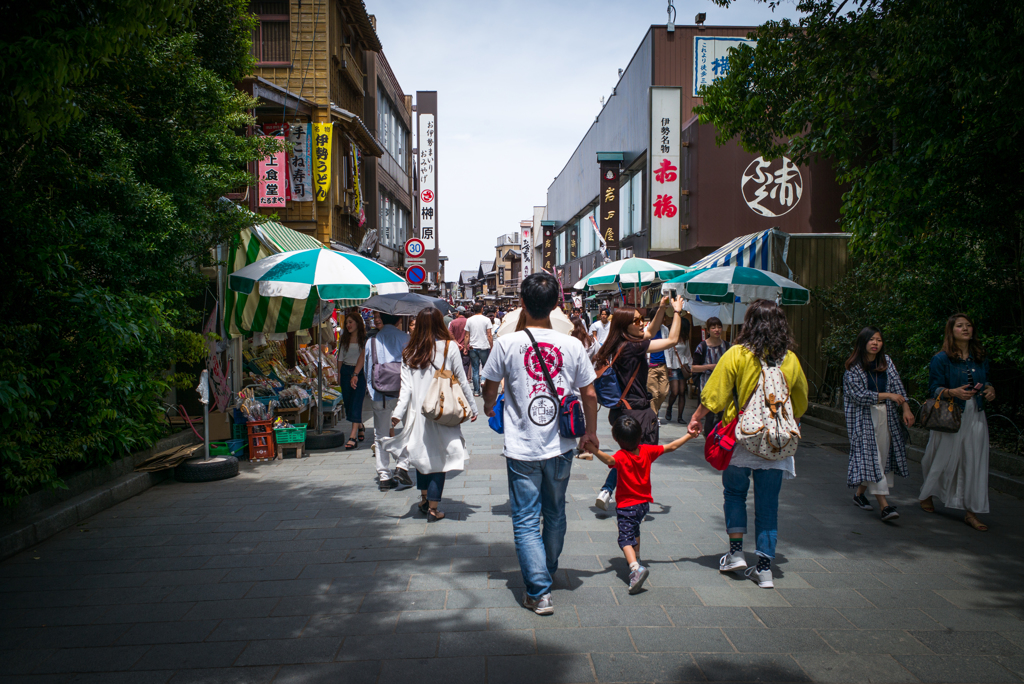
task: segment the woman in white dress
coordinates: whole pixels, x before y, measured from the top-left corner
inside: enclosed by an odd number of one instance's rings
[[[406,456],[417,472],[417,486],[421,493],[419,509],[432,522],[446,517],[438,509],[447,472],[463,470],[468,459],[468,454],[460,426],[446,426],[425,417],[421,411],[436,369],[453,371],[470,406],[472,422],[477,419],[478,412],[465,371],[459,349],[445,325],[440,311],[432,307],[419,312],[411,338],[403,353],[400,394],[392,418],[393,427],[402,424],[402,430],[383,442],[386,450],[399,461]]]
[[[961,411],[961,424],[958,433],[931,432],[922,464],[924,481],[919,498],[921,507],[926,512],[935,512],[932,496],[936,496],[949,508],[966,510],[964,521],[976,530],[987,531],[987,527],[975,515],[989,512],[988,479],[990,444],[984,404],[995,400],[995,390],[988,381],[989,363],[984,350],[976,339],[973,323],[965,314],[956,313],[947,320],[942,350],[932,358],[929,371],[929,397],[937,397],[940,392],[950,396]]]

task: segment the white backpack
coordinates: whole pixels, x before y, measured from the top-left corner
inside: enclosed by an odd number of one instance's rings
[[[737,442],[754,455],[772,461],[782,460],[795,454],[801,434],[793,413],[788,384],[780,368],[762,364],[758,384],[739,419],[736,431]]]

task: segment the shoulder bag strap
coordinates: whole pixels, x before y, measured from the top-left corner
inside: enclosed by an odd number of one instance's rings
[[[371,352],[374,366],[378,366],[378,359],[376,347],[376,335],[371,340]],[[377,389],[373,386],[372,371],[368,378],[370,385],[375,390]]]
[[[556,404],[560,404],[560,400],[557,391],[541,354],[541,352],[537,343],[531,332],[526,327],[524,329],[531,341],[534,350],[548,386],[551,391]]]
[[[632,410],[630,404],[625,399],[626,395],[633,383],[638,372],[640,363],[640,359],[638,359],[636,367],[633,372],[618,402],[624,404],[627,409]]]

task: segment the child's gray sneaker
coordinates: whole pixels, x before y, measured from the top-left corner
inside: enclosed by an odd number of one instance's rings
[[[536,599],[531,598],[527,595],[524,597],[523,606],[539,615],[552,615],[554,610],[551,594],[547,593]]]
[[[743,551],[729,552],[720,559],[720,572],[726,572],[744,570],[748,567]]]
[[[640,565],[638,568],[630,573],[628,594],[635,594],[639,592],[649,575],[649,568]]]

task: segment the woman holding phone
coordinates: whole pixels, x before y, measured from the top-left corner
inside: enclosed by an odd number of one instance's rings
[[[989,363],[984,350],[976,338],[973,323],[966,314],[956,313],[947,320],[942,350],[933,357],[929,369],[929,397],[937,397],[941,392],[951,397],[961,411],[961,424],[958,433],[931,431],[922,465],[924,481],[919,498],[921,507],[926,512],[935,512],[932,496],[936,496],[949,508],[965,510],[965,522],[977,531],[987,531],[987,527],[977,517],[977,513],[989,513],[988,479],[990,446],[985,404],[995,400],[995,390],[988,381]]]

